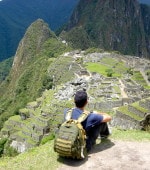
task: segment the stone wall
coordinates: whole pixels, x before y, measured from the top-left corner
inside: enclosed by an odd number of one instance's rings
[[[145,113],[130,105],[129,104],[128,109],[131,113],[133,113],[142,118],[144,118]]]
[[[127,105],[133,103],[133,99],[129,98],[122,98],[123,105]]]
[[[139,104],[140,106],[149,110],[150,110],[150,100],[146,100],[144,101],[140,101]]]
[[[116,114],[112,121],[112,126],[119,127],[122,129],[126,130],[131,129],[141,129],[140,122],[134,119],[129,116],[124,114],[121,112],[117,110],[116,113]]]
[[[150,95],[150,90],[148,91],[149,90],[143,92],[145,93],[142,94],[142,98],[148,98]]]
[[[90,103],[88,104],[88,108],[91,110],[103,110],[106,111],[104,110],[108,111],[111,110],[115,107],[119,107],[123,105],[123,104],[122,100],[118,100],[116,101],[108,101],[102,102]]]

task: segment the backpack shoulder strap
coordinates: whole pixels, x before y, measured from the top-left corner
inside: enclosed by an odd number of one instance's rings
[[[67,121],[69,121],[71,119],[72,115],[72,113],[74,109],[72,108],[73,109],[69,109],[66,114],[65,119]]]
[[[84,111],[79,117],[77,121],[80,123],[82,122],[88,117],[89,113],[88,111]]]
[[[82,122],[88,117],[89,113],[88,111],[84,111],[79,117],[77,120],[80,124]],[[69,109],[66,114],[65,119],[67,121],[69,121],[71,119],[73,110],[75,109],[73,108],[71,109]]]

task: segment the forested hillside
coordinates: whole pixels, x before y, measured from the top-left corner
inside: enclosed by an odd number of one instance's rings
[[[1,61],[9,57],[10,57],[14,56],[19,42],[23,36],[28,26],[37,19],[39,18],[43,19],[48,23],[52,30],[56,30],[57,29],[63,24],[68,21],[73,9],[75,6],[78,0],[36,0],[32,1],[28,0],[23,1],[17,0],[2,0],[4,1],[0,1],[0,61]]]
[[[52,88],[53,82],[53,75],[49,75],[47,71],[48,67],[52,63],[54,59],[67,50],[69,50],[69,48],[59,40],[54,33],[50,30],[48,26],[44,21],[39,19],[30,26],[25,34],[25,35],[20,43],[13,61],[13,65],[9,74],[5,81],[0,84],[0,126],[1,128],[5,120],[12,115],[18,114],[18,109],[24,106],[27,102],[32,101],[43,93],[44,90]]]
[[[150,7],[147,5],[140,5],[137,0],[127,0],[129,1],[123,0],[122,1],[116,0],[113,1],[109,0],[97,0],[93,1],[87,0],[81,0],[77,6],[71,17],[65,30],[67,33],[61,34],[62,38],[70,42],[71,45],[76,48],[80,48],[85,49],[93,46],[101,48],[107,50],[113,50],[118,51],[124,54],[134,55],[142,57],[148,58],[150,54],[150,29],[149,25],[150,19]]]

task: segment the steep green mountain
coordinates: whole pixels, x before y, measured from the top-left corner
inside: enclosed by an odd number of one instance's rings
[[[63,24],[68,21],[74,7],[78,1],[79,0],[43,0],[36,0],[32,1],[28,0],[23,1],[17,0],[2,0],[4,1],[0,1],[0,61],[1,61],[9,57],[10,57],[14,56],[19,42],[23,36],[28,26],[37,19],[40,18],[44,20],[49,24],[53,31],[57,29]]]
[[[150,6],[143,4],[141,4],[141,9],[144,26],[144,29],[146,37],[145,40],[146,38],[146,43],[148,47],[150,47]],[[150,54],[150,48],[147,48],[148,50],[148,54]]]
[[[119,51],[124,54],[136,55],[137,56],[149,57],[149,35],[150,37],[149,30],[149,7],[145,5],[141,7],[137,0],[122,0],[121,2],[118,0],[110,1],[112,0],[92,0],[94,1],[86,0],[81,0],[78,5],[74,11],[66,29],[69,32],[66,34],[62,34],[61,36],[68,41],[75,47],[78,48],[79,44],[82,49],[84,49],[90,46],[95,46],[107,50],[112,50]],[[82,42],[87,42],[85,43]]]
[[[24,37],[19,44],[13,63],[12,68],[9,75],[4,82],[0,85],[0,124],[1,128],[6,119],[11,116],[18,113],[18,109],[24,106],[27,102],[32,101],[40,95],[41,95],[44,90],[52,88],[53,82],[53,75],[48,74],[47,70],[49,65],[61,54],[69,48],[59,40],[56,36],[43,21],[39,19],[30,26],[24,36]]]
[[[5,81],[6,76],[7,77],[12,66],[13,58],[8,58],[10,59],[7,59],[2,62],[0,62],[0,84],[4,79]]]

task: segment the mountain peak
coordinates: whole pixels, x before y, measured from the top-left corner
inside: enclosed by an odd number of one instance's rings
[[[137,0],[121,0],[123,1],[117,0],[80,0],[80,1],[71,18],[66,29],[70,31],[76,27],[82,27],[89,37],[92,42],[98,47],[102,48],[106,50],[112,50],[119,51],[124,54],[127,54],[147,57],[148,49],[149,48],[148,43],[146,39],[142,16],[141,11],[141,6]]]
[[[16,75],[20,74],[20,69],[21,71],[23,66],[24,67],[32,58],[36,56],[36,54],[40,51],[43,44],[48,38],[54,37],[54,38],[56,37],[54,33],[49,29],[48,24],[47,24],[41,19],[39,19],[30,25],[25,34],[23,38],[20,42],[14,59],[12,70],[12,74],[16,76]]]

